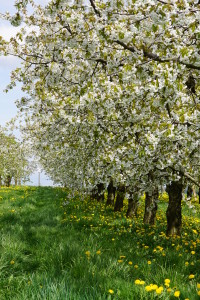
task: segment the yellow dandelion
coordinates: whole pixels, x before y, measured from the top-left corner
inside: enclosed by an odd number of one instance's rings
[[[174,296],[178,298],[180,295],[180,291],[175,291]]]
[[[152,290],[154,290],[158,289],[158,286],[155,284],[152,285]]]
[[[189,279],[193,279],[195,276],[196,275],[190,274],[189,277]]]
[[[96,252],[97,255],[101,254],[101,251],[99,250],[97,251]]]
[[[14,260],[11,260],[10,264],[12,265],[16,262]]]
[[[146,285],[145,290],[148,292],[152,291],[152,287],[151,286],[147,286]]]
[[[156,292],[158,295],[162,293],[163,291],[163,287],[162,286],[158,288],[157,287]]]
[[[114,294],[114,291],[111,289],[108,290],[109,294]]]
[[[197,292],[198,296],[200,296],[200,290],[198,291]]]
[[[129,261],[128,264],[131,265],[133,264],[132,261]]]
[[[138,279],[136,279],[135,282],[136,285],[140,285],[140,280]]]
[[[197,289],[200,289],[200,283],[197,283]]]
[[[134,265],[134,268],[137,269],[138,267],[138,265]]]
[[[191,254],[194,255],[195,253],[195,251],[191,251]]]
[[[149,264],[147,265],[151,265],[151,261],[146,262]]]
[[[165,284],[169,284],[170,283],[170,279],[165,279]]]

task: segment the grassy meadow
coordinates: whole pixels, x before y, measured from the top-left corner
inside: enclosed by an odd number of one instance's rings
[[[200,205],[194,201],[194,209],[189,209],[183,202],[183,223],[182,236],[177,238],[167,238],[165,234],[166,226],[165,212],[167,207],[167,200],[165,194],[160,200],[157,216],[157,224],[153,227],[144,226],[142,222],[144,210],[144,199],[141,199],[138,218],[131,220],[125,217],[127,206],[122,213],[114,213],[111,207],[105,208],[105,204],[93,202],[87,199],[82,199],[78,195],[73,198],[68,197],[67,190],[61,188],[39,187],[0,188],[0,300],[8,299],[17,300],[45,299],[52,300],[88,300],[119,299],[123,300],[146,299],[200,299]]]

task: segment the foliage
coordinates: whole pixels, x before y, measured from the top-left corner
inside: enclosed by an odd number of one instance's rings
[[[13,177],[16,180],[21,181],[23,178],[25,181],[31,172],[31,169],[29,165],[27,151],[25,147],[18,141],[16,139],[13,135],[7,133],[5,129],[1,128],[0,129],[0,174],[1,178],[5,183],[8,177],[10,177],[10,181]]]
[[[145,1],[138,0],[134,1],[75,1],[53,0],[44,8],[35,5],[31,0],[34,10],[33,14],[29,14],[26,9],[27,1],[15,1],[18,12],[14,24],[23,20],[25,25],[17,35],[8,42],[1,40],[1,54],[19,56],[22,61],[21,67],[12,72],[10,88],[14,87],[17,81],[23,82],[22,89],[28,94],[18,102],[18,107],[26,121],[26,137],[31,140],[44,168],[54,180],[80,190],[91,190],[99,183],[104,183],[106,188],[112,176],[116,187],[121,181],[133,189],[137,187],[141,190],[150,189],[155,185],[162,185],[182,177],[198,185],[199,173],[198,163],[199,159],[199,70],[199,16],[199,1],[182,0],[164,1],[151,0]],[[7,14],[2,17],[12,22],[14,17]],[[149,179],[150,173],[154,173],[154,179]]]

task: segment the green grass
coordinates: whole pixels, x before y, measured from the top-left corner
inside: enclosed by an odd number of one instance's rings
[[[165,197],[160,200],[156,227],[143,226],[142,220],[144,209],[144,200],[140,206],[138,219],[130,220],[125,217],[126,206],[122,213],[114,213],[111,207],[105,208],[104,204],[81,199],[77,196],[72,199],[67,195],[67,190],[59,188],[51,188],[19,187],[17,188],[0,188],[0,299],[29,300],[33,299],[66,300],[87,300],[119,299],[123,300],[144,299],[179,299],[174,297],[174,291],[180,291],[180,299],[199,299],[197,292],[197,283],[200,283],[200,240],[199,236],[200,228],[200,209],[198,204],[194,203],[196,213],[183,205],[183,232],[182,237],[175,239],[165,237],[166,223],[165,212],[167,205]],[[164,287],[162,293],[158,296],[155,291],[147,292],[144,287],[153,284]],[[171,293],[164,284],[166,278],[170,279]],[[137,279],[145,281],[144,285],[134,284]],[[195,275],[194,279],[188,279],[191,274]],[[113,294],[109,294],[109,290],[113,290]]]

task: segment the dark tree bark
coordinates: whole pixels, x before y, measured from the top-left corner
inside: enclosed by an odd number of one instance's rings
[[[166,231],[167,236],[179,235],[181,234],[182,220],[181,208],[182,192],[183,186],[181,182],[176,182],[174,181],[170,183],[172,184],[167,185],[167,189],[166,190],[169,196],[169,202],[166,214],[167,218],[167,233]]]
[[[124,184],[120,184],[118,188],[117,189],[117,193],[116,200],[115,204],[114,209],[115,212],[120,211],[123,209],[123,202],[125,195],[125,186]]]
[[[188,198],[192,198],[193,192],[193,190],[191,186],[188,186],[187,192],[187,196]]]
[[[97,188],[98,192],[97,199],[98,202],[103,202],[104,200],[104,184],[102,183],[98,184],[97,183]]]
[[[103,194],[104,189],[104,185],[103,183],[99,183],[94,190],[91,195],[91,199],[93,200],[97,200],[99,202],[103,202],[104,200],[104,192]]]
[[[2,185],[2,176],[0,174],[0,188]]]
[[[113,185],[113,180],[111,179],[107,189],[107,193],[108,192],[106,205],[112,205],[113,207],[114,203],[116,189]]]
[[[198,190],[199,202],[200,205],[200,187]]]
[[[137,211],[139,203],[138,194],[130,192],[132,193],[129,194],[128,201],[128,207],[126,215],[127,218],[133,218],[134,216],[137,217]]]
[[[159,194],[157,186],[156,188],[154,188],[152,192],[146,192],[145,207],[144,219],[143,220],[144,224],[150,225],[154,225],[156,220],[157,206],[157,202]]]
[[[12,177],[9,175],[6,177],[5,184],[7,187],[10,187]]]

